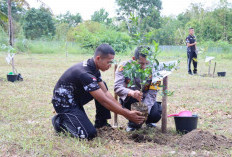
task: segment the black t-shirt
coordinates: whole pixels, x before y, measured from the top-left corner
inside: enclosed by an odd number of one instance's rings
[[[53,94],[52,103],[56,106],[68,107],[78,105],[83,105],[87,103],[91,100],[93,99],[93,98],[89,92],[94,91],[100,88],[98,84],[98,82],[102,82],[100,71],[96,69],[96,66],[94,62],[93,58],[91,59],[87,59],[89,60],[74,65],[64,72],[64,73],[60,78],[57,83],[54,89]]]
[[[186,43],[192,44],[196,42],[196,37],[194,36],[189,35],[186,39]],[[194,44],[193,46],[188,47],[188,51],[190,51],[195,52],[196,48]]]

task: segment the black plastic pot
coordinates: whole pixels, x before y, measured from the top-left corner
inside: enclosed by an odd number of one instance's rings
[[[174,118],[176,127],[176,131],[180,133],[185,134],[197,128],[198,116],[196,115],[192,115],[192,117],[188,117],[176,116]]]
[[[227,72],[217,72],[218,76],[225,77],[226,73]]]
[[[7,80],[11,82],[14,82],[18,80],[18,75],[7,75]]]

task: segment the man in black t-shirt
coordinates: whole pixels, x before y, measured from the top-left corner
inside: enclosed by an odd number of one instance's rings
[[[194,70],[193,71],[194,74],[197,74],[197,59],[196,44],[196,37],[194,35],[194,30],[193,28],[189,28],[189,35],[186,39],[187,47],[187,53],[188,61],[187,59],[188,68],[188,72],[191,76],[192,75],[191,66],[191,62],[193,61]]]
[[[132,111],[122,108],[120,104],[116,101],[107,89],[106,85],[101,78],[101,74],[99,70],[104,71],[108,70],[110,68],[114,58],[115,53],[111,46],[107,44],[101,44],[96,50],[93,58],[89,59],[86,61],[76,64],[71,67],[61,76],[56,85],[54,89],[53,94],[52,102],[54,107],[57,114],[52,119],[52,123],[56,132],[69,132],[72,136],[82,138],[91,139],[95,137],[97,133],[95,128],[99,128],[105,126],[109,126],[106,120],[111,118],[110,111],[117,113],[122,115],[128,119],[138,124],[143,123],[144,119],[140,112],[136,111]],[[95,100],[96,109],[96,113],[95,126],[91,123],[86,114],[83,106],[93,99]]]

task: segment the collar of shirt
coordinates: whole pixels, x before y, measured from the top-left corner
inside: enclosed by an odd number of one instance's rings
[[[196,36],[192,35],[189,34],[190,37],[194,38]]]
[[[96,67],[95,63],[93,58],[91,58],[87,60],[87,65],[92,71],[97,72],[99,71]]]

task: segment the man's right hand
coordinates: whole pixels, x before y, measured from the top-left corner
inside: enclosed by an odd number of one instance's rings
[[[141,92],[137,90],[133,91],[135,90],[130,90],[128,94],[128,96],[130,96],[138,100],[139,101],[143,100],[142,99],[143,93],[141,93]]]
[[[132,111],[128,110],[128,113],[125,117],[131,121],[137,124],[142,124],[144,122],[145,118],[146,117],[142,116],[142,113],[138,111]]]

